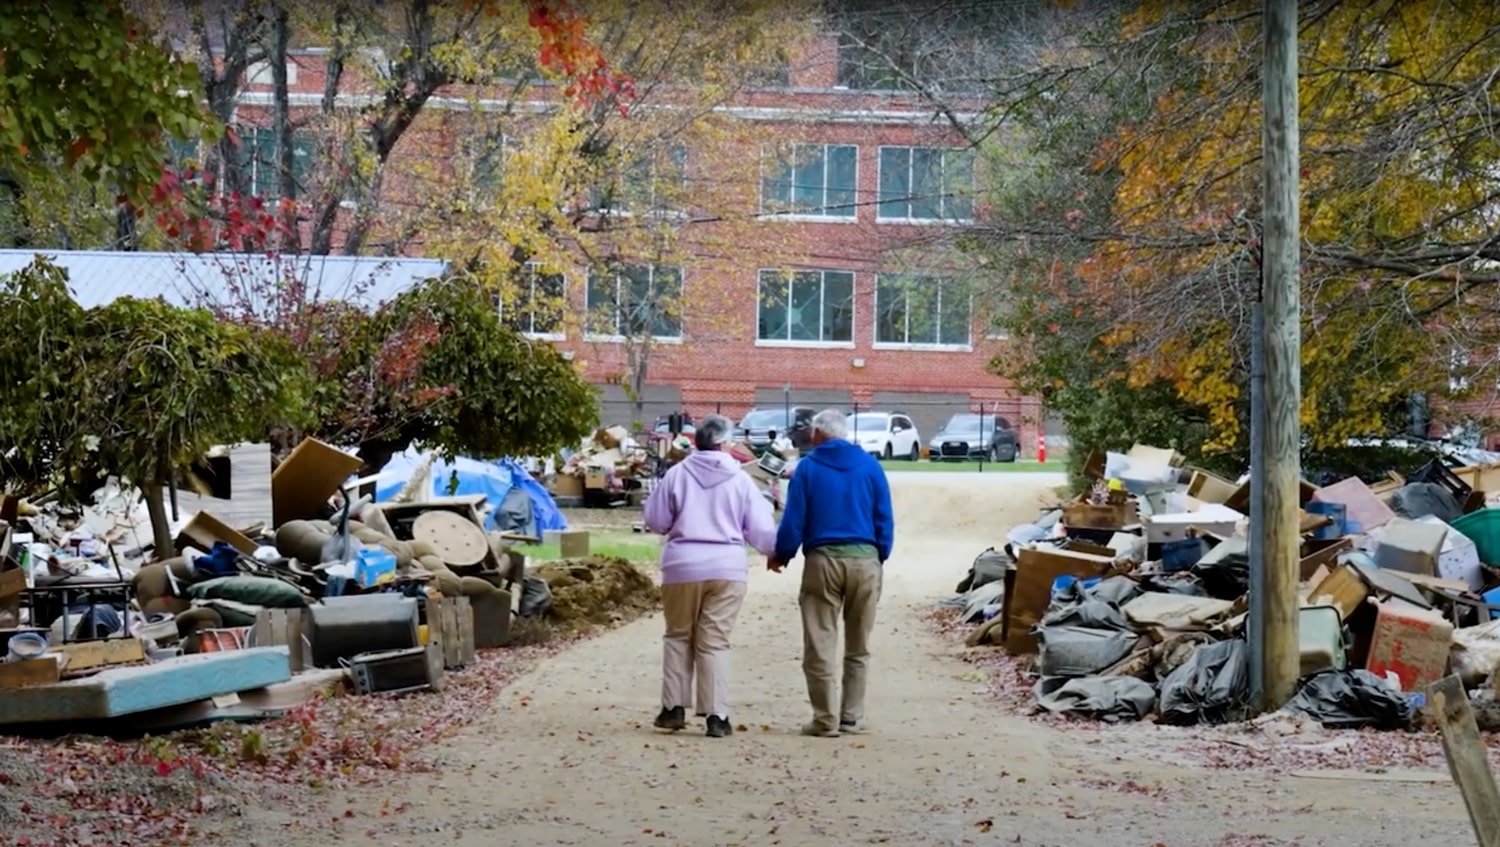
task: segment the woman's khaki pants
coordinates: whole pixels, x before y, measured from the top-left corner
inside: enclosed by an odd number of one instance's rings
[[[730,635],[745,596],[747,585],[745,581],[708,580],[662,586],[666,630],[664,638],[662,708],[688,707],[694,695],[694,680],[696,675],[696,712],[729,717]]]

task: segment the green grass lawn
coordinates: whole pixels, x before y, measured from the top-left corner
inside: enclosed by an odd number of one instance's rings
[[[661,537],[645,533],[637,533],[627,530],[590,530],[590,554],[625,559],[632,562],[653,563],[658,560],[661,548]],[[554,544],[520,545],[513,548],[522,552],[536,562],[555,561],[561,559],[559,545]]]
[[[882,467],[888,472],[910,472],[977,473],[981,471],[980,461],[951,462],[915,461],[890,460],[881,462]],[[1065,465],[1061,458],[1054,459],[1050,454],[1046,463],[1025,460],[1008,463],[996,463],[987,461],[982,464],[982,473],[1053,472],[1061,473],[1065,472]]]

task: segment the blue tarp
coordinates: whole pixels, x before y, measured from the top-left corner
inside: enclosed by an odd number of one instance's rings
[[[516,488],[524,491],[530,501],[534,531],[537,535],[546,530],[564,530],[568,528],[567,521],[545,488],[518,464],[509,459],[491,462],[456,456],[452,461],[437,459],[432,466],[432,495],[437,497],[484,494],[492,510],[486,521],[486,529],[494,529],[501,507],[509,493]],[[413,448],[392,458],[380,473],[381,479],[376,485],[375,502],[389,501],[395,496],[421,465],[424,453]],[[457,488],[451,491],[449,487],[455,473],[457,477]]]

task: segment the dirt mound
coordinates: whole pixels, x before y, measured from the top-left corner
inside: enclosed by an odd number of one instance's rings
[[[563,632],[593,627],[616,625],[655,611],[660,605],[660,590],[649,574],[625,559],[595,556],[582,559],[546,563],[533,572],[548,583],[552,596],[552,605],[547,614],[548,623]]]

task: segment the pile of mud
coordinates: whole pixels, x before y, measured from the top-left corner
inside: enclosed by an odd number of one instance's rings
[[[592,556],[587,558],[546,563],[537,568],[533,574],[547,581],[552,597],[552,605],[546,615],[547,622],[555,629],[567,632],[595,627],[617,625],[656,611],[660,606],[661,596],[660,589],[648,573],[625,559],[610,557]]]

